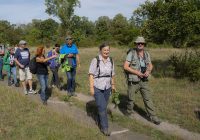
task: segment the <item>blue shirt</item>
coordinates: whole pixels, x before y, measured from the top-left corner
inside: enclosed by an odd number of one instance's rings
[[[30,53],[28,48],[26,48],[22,49],[18,48],[15,53],[15,57],[19,62],[21,64],[25,66],[26,68],[29,64],[30,60]]]
[[[77,47],[75,44],[73,44],[70,46],[67,44],[66,44],[62,46],[60,50],[60,54],[75,54],[73,55],[79,54]],[[72,57],[72,66],[75,67],[76,67],[77,63],[76,65],[76,57]]]

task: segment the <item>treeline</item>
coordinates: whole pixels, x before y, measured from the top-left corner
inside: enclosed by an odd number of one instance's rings
[[[30,45],[35,45],[42,44],[51,45],[55,43],[63,43],[65,36],[68,34],[72,35],[75,39],[76,43],[81,47],[87,47],[94,46],[103,41],[108,41],[115,45],[132,45],[135,37],[139,35],[144,36],[147,40],[149,42],[157,44],[166,44],[162,46],[185,47],[195,47],[200,46],[200,0],[158,0],[153,2],[147,1],[136,9],[133,13],[132,17],[128,19],[121,14],[118,14],[112,19],[106,16],[102,16],[93,22],[86,17],[80,17],[74,14],[74,7],[79,6],[80,2],[77,0],[65,0],[61,1],[45,0],[45,4],[47,8],[46,11],[49,15],[55,15],[60,21],[59,23],[52,19],[40,20],[34,19],[30,24],[17,25],[11,24],[7,21],[0,20],[0,42],[14,45],[21,39],[27,40]]]

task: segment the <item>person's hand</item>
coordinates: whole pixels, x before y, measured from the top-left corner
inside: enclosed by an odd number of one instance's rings
[[[116,91],[115,85],[113,83],[112,88],[112,93],[115,93]]]
[[[145,75],[139,71],[138,71],[137,75],[141,78],[143,78]]]
[[[73,54],[68,54],[68,57],[73,57]]]
[[[20,63],[20,68],[23,68],[21,69],[25,68],[25,66],[21,64]]]
[[[51,56],[53,57],[51,58],[56,58],[57,56],[57,54],[55,54]]]
[[[94,96],[94,87],[90,87],[90,92],[91,96]]]
[[[144,77],[148,77],[150,75],[150,71],[146,71],[144,74]]]

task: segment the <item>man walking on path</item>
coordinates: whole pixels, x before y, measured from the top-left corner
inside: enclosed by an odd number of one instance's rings
[[[25,46],[27,45],[26,41],[22,40],[19,43],[19,48],[16,50],[15,55],[15,61],[16,63],[19,67],[19,77],[21,82],[24,89],[24,93],[26,96],[29,92],[30,95],[31,93],[33,94],[37,93],[32,89],[32,75],[29,69],[30,55],[29,49]],[[28,81],[29,87],[29,91],[27,91],[26,84],[26,80]]]
[[[67,36],[66,39],[66,44],[65,44],[61,47],[60,52],[61,56],[64,55],[65,55],[64,63],[68,62],[67,63],[67,67],[69,67],[69,70],[68,68],[66,72],[67,78],[67,91],[70,96],[75,96],[75,82],[76,70],[77,64],[79,68],[80,66],[80,62],[79,53],[77,47],[73,42],[73,38],[71,36]]]
[[[156,115],[155,110],[151,97],[151,93],[150,89],[148,85],[148,77],[150,74],[153,68],[153,65],[152,65],[149,53],[144,50],[144,46],[146,45],[145,39],[142,37],[137,37],[136,42],[135,40],[136,47],[135,49],[131,49],[128,54],[126,58],[126,60],[124,64],[124,68],[127,73],[128,83],[128,97],[127,114],[129,115],[133,113],[134,101],[134,96],[137,91],[140,91],[144,102],[148,117],[149,117],[150,121],[151,121],[156,124],[160,124],[160,120],[158,119]]]

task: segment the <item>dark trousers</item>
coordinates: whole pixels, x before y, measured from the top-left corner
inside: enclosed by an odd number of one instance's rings
[[[108,122],[107,111],[107,107],[111,91],[111,88],[110,88],[106,90],[101,90],[94,87],[94,96],[95,100],[98,110],[100,121],[101,129],[108,129]]]
[[[3,59],[0,55],[0,79],[3,79],[3,72],[2,74],[3,66]]]
[[[51,85],[56,85],[57,89],[58,88],[60,87],[60,83],[58,73],[59,68],[53,68],[55,69],[51,69],[52,73]]]
[[[66,71],[67,79],[67,91],[71,93],[74,92],[75,92],[75,80],[76,72],[76,68],[71,68],[71,70],[67,72]]]

